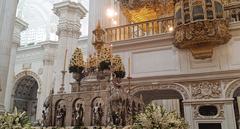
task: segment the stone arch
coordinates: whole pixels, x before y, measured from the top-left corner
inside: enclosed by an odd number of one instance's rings
[[[91,100],[91,125],[95,125],[94,118],[94,110],[97,110],[93,108],[95,108],[100,105],[99,104],[99,102],[104,110],[104,108],[105,104],[102,98],[103,97],[97,96],[95,97]]]
[[[75,118],[76,116],[75,115],[76,109],[79,103],[80,104],[81,104],[83,109],[83,113],[84,111],[86,109],[85,105],[86,106],[85,102],[83,98],[76,98],[72,103],[72,112],[73,112],[71,124],[73,126],[79,126],[77,125],[76,125]],[[83,114],[83,124],[84,122],[84,117],[85,113],[84,112]],[[80,107],[79,105],[78,109]]]
[[[63,108],[66,108],[66,101],[64,99],[60,99],[56,101],[53,106],[54,108],[54,113],[53,118],[54,122],[53,120],[53,124],[55,127],[58,123],[57,124],[57,119],[58,111]],[[65,120],[67,119],[64,119],[63,123],[65,123]]]
[[[14,87],[12,93],[12,99],[11,97],[12,108],[15,107],[17,107],[19,111],[23,112],[24,111],[26,112],[29,117],[31,121],[31,122],[35,122],[36,120],[37,111],[38,95],[39,84],[37,80],[32,76],[28,74],[19,74],[17,79],[15,82]]]
[[[42,84],[41,85],[41,80],[39,76],[34,72],[30,71],[23,71],[19,73],[15,76],[15,84],[13,90],[13,94],[14,96],[14,92],[16,89],[17,88],[16,85],[23,77],[27,76],[31,76],[32,77],[37,81],[38,85],[38,93],[40,93]]]
[[[137,93],[138,92],[143,91],[158,90],[172,90],[176,91],[180,93],[183,99],[183,100],[190,99],[190,94],[186,87],[183,86],[183,85],[176,83],[172,83],[174,84],[161,84],[151,85],[153,84],[147,85],[143,85],[134,87],[131,91],[132,96],[133,95]]]
[[[190,99],[190,95],[189,91],[186,87],[181,84],[177,83],[174,83],[170,84],[146,84],[139,86],[134,87],[131,91],[132,91],[131,94],[135,96],[139,96],[143,100],[144,104],[148,104],[154,101],[158,103],[160,99],[161,100],[167,100],[171,99],[170,101],[172,100],[177,103],[175,103],[176,109],[178,109],[179,112],[178,113],[182,116],[180,117],[184,117],[184,111],[183,100],[185,100]],[[160,101],[161,104],[164,101]]]
[[[224,94],[226,98],[233,98],[234,93],[239,87],[240,89],[240,79],[236,79],[227,84],[226,88],[224,90]]]

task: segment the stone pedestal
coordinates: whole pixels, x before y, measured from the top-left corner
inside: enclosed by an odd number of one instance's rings
[[[81,34],[80,29],[81,27],[80,20],[86,15],[87,11],[80,3],[70,2],[71,1],[66,1],[60,3],[54,4],[54,12],[59,18],[59,22],[58,27],[57,34],[59,37],[59,45],[56,54],[55,66],[54,66],[56,74],[56,81],[55,86],[54,88],[56,92],[58,92],[63,80],[62,79],[62,75],[61,71],[66,70],[67,70],[72,55],[74,51],[77,46],[78,41]],[[71,76],[72,75],[67,72],[65,75],[64,82],[65,92],[71,90],[69,83],[73,81]],[[64,61],[64,57],[66,57],[65,63]],[[66,64],[66,66],[63,65]]]
[[[16,0],[1,0],[0,3],[0,60],[1,58],[0,63],[0,112],[4,112],[4,104],[6,89],[7,85],[7,81],[9,69],[9,64],[11,52],[12,44],[12,37],[14,26],[16,11],[16,9],[18,1]]]

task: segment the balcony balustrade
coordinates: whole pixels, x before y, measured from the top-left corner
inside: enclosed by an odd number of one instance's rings
[[[159,35],[168,33],[172,33],[174,28],[174,16],[169,16],[171,17],[166,17],[153,20],[125,25],[115,27],[107,28],[106,29],[106,37],[108,42],[114,42],[128,40],[145,37]],[[229,21],[231,25],[231,23],[240,22],[240,2],[236,3],[230,4],[225,5],[225,11],[226,17]]]

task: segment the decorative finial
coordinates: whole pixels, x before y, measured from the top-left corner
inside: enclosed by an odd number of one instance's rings
[[[104,40],[105,32],[101,27],[99,19],[98,22],[96,26],[96,28],[93,32],[94,36],[94,40],[92,44],[93,44],[94,48],[96,49],[98,54],[100,54],[100,52],[102,47],[105,43]]]

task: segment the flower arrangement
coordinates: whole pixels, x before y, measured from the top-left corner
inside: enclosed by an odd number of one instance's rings
[[[97,65],[97,57],[95,53],[94,55],[90,55],[88,59],[87,60],[87,66],[86,64],[87,69],[88,69],[93,72],[97,67],[98,63]]]
[[[126,74],[124,65],[123,65],[121,57],[119,55],[115,55],[112,60],[113,70],[113,71],[116,76],[116,78],[124,78]]]
[[[73,54],[70,62],[69,71],[71,73],[82,73],[82,72],[84,69],[84,64],[85,64],[83,59],[83,55],[81,50],[80,48],[76,48]]]
[[[0,115],[0,129],[32,129],[31,125],[29,121],[29,119],[25,112],[21,113],[18,112],[16,108],[15,107],[14,113],[10,114],[12,113],[6,113],[2,115]]]
[[[179,117],[176,112],[168,112],[161,106],[157,106],[153,104],[149,104],[145,109],[144,112],[136,116],[138,123],[136,123],[133,127],[133,129],[187,129],[188,127],[187,123],[185,122],[183,118]]]
[[[101,48],[101,52],[99,56],[99,70],[102,71],[106,70],[110,70],[111,62],[112,55],[111,53],[111,49],[108,45],[105,45]]]

